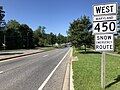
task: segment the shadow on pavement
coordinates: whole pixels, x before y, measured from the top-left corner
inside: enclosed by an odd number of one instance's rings
[[[6,52],[8,53],[0,53],[0,55],[11,55],[20,54],[24,54],[22,53],[10,53]]]

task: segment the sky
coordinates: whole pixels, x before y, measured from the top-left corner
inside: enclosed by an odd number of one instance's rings
[[[0,6],[3,6],[3,8],[5,11],[5,18],[4,18],[6,22],[9,20],[15,20],[19,22],[21,24],[27,24],[33,31],[37,29],[40,26],[45,26],[46,28],[46,33],[54,32],[52,33],[56,34],[61,33],[61,34],[66,36],[67,35],[66,31],[69,29],[70,23],[71,23],[78,18],[85,15],[89,17],[92,22],[92,5],[96,4],[100,4],[112,2],[116,2],[120,3],[120,0],[0,0]]]

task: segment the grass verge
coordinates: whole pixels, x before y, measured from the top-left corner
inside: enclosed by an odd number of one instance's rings
[[[53,47],[40,47],[40,50],[48,51],[56,49]]]
[[[74,56],[78,56],[79,61],[74,61],[73,64],[73,74],[74,86],[75,90],[103,90],[101,87],[101,81],[100,83],[101,79],[101,54],[99,53],[91,52],[85,53],[87,54],[81,53],[84,51],[79,50],[75,50],[74,48]],[[106,88],[105,90],[120,90],[120,57],[108,55],[106,55]]]
[[[19,51],[28,50],[30,49],[14,49],[12,50],[0,50],[0,52],[12,52]]]

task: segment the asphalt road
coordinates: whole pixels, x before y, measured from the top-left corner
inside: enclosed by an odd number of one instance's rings
[[[43,86],[42,90],[61,90],[62,88],[62,84],[63,84],[66,67],[68,61],[68,57],[64,58],[65,54],[69,51],[70,48],[64,48],[62,49],[58,49],[50,51],[37,54],[29,56],[27,56],[16,59],[4,61],[0,61],[0,90],[40,90],[41,86],[42,84]],[[48,78],[51,73],[59,63],[62,59],[64,59],[63,60],[58,68],[57,67],[54,73],[53,73],[49,79]],[[48,79],[46,83],[45,84],[46,79]]]

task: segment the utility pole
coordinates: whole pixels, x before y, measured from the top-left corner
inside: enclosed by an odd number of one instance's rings
[[[6,48],[6,34],[5,36],[6,33],[4,29],[4,51]]]
[[[1,24],[1,28],[3,32],[3,45],[5,51],[6,48],[6,32],[5,28],[6,24],[4,19],[3,22]]]
[[[3,11],[3,7],[1,5],[0,8],[0,30],[2,30],[4,35],[3,36],[4,40],[3,41],[3,46],[5,51],[6,43],[6,39],[5,32],[5,28],[6,24],[4,19],[3,21],[3,19],[5,15],[5,11]]]

